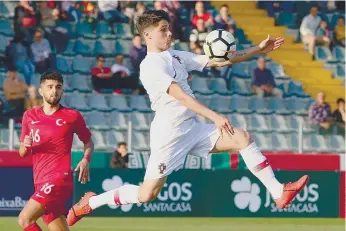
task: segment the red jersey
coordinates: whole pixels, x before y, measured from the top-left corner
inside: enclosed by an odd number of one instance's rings
[[[88,142],[92,134],[86,126],[85,121],[81,114],[76,110],[60,106],[60,108],[50,116],[45,114],[42,107],[33,108],[25,112],[22,121],[22,131],[20,141],[23,142],[25,135],[30,135],[33,139],[31,151],[33,160],[34,184],[40,184],[53,179],[68,179],[72,180],[71,163],[71,151],[73,139],[73,134],[76,133],[82,142]]]
[[[96,76],[98,74],[102,73],[106,74],[111,73],[111,69],[108,67],[104,67],[102,68],[98,67],[94,67],[93,69],[92,67],[91,74],[91,75]]]
[[[197,22],[199,19],[203,19],[204,22],[207,22],[211,17],[212,16],[208,13],[204,13],[203,16],[198,16],[197,14],[193,16],[192,20],[192,24],[196,29],[197,27]]]

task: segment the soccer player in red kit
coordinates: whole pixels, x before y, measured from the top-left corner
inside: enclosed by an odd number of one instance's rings
[[[43,99],[43,106],[31,109],[25,112],[22,123],[22,131],[20,139],[21,143],[19,153],[22,158],[32,154],[35,191],[19,215],[19,224],[24,231],[42,231],[35,221],[41,216],[50,231],[69,231],[65,216],[67,213],[64,206],[65,202],[72,196],[73,186],[73,177],[71,167],[71,150],[74,132],[78,135],[79,139],[84,143],[84,158],[80,161],[75,170],[79,172],[79,181],[83,184],[90,180],[89,171],[89,167],[90,157],[93,152],[93,144],[91,138],[91,134],[81,114],[77,111],[60,105],[59,102],[63,94],[63,78],[58,72],[46,72],[41,76],[39,92]]]

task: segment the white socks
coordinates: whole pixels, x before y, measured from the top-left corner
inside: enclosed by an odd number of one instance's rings
[[[276,179],[273,171],[268,162],[266,162],[266,158],[260,151],[256,144],[253,142],[247,147],[239,151],[245,163],[248,168],[264,185],[269,191],[274,199],[279,199],[283,192],[283,185]]]
[[[101,206],[106,205],[116,205],[116,199],[118,199],[121,204],[130,204],[139,203],[138,198],[138,193],[139,187],[140,186],[127,184],[115,189],[106,192],[96,196],[91,197],[89,200],[89,205],[93,210]]]

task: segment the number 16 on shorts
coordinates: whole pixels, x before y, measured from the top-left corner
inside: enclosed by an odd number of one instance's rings
[[[50,194],[52,190],[52,186],[53,187],[55,186],[52,184],[47,183],[45,184],[41,187],[40,191],[46,194]]]

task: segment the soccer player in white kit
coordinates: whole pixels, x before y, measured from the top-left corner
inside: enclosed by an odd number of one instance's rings
[[[120,205],[132,203],[148,203],[157,197],[169,174],[180,169],[183,165],[185,159],[188,154],[206,158],[211,153],[217,153],[227,151],[239,151],[248,168],[268,189],[279,208],[286,208],[305,185],[308,180],[308,176],[304,176],[294,183],[282,184],[277,180],[269,163],[252,140],[250,134],[242,129],[234,128],[226,117],[215,112],[204,106],[195,99],[192,91],[188,84],[188,71],[201,71],[206,67],[222,67],[243,61],[260,54],[264,54],[277,49],[283,44],[283,38],[265,39],[257,46],[241,51],[234,52],[229,55],[230,61],[214,62],[204,55],[198,55],[188,52],[170,49],[172,34],[169,28],[169,15],[164,11],[157,11],[153,10],[145,13],[137,19],[137,28],[147,45],[147,55],[140,65],[140,78],[149,96],[152,108],[155,113],[155,117],[152,122],[150,130],[150,143],[151,153],[146,170],[143,184],[139,186],[128,184],[99,195],[89,192],[75,205],[70,209],[67,220],[69,225],[73,225],[84,216],[103,205]],[[201,124],[196,121],[196,113],[210,119],[215,124]]]

